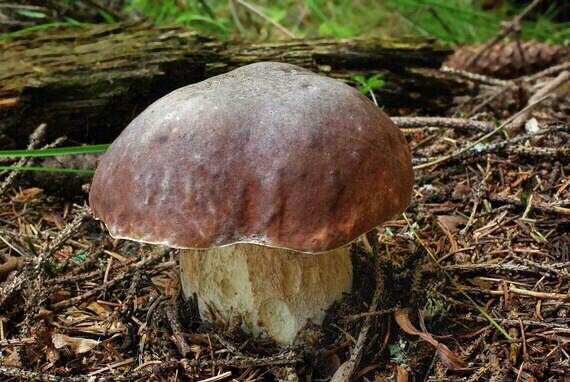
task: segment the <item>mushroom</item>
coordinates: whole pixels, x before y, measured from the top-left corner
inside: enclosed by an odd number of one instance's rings
[[[202,316],[209,308],[228,320],[240,318],[244,328],[256,335],[268,335],[281,344],[289,344],[309,319],[320,325],[328,308],[352,287],[352,267],[348,244],[405,209],[410,202],[413,183],[410,149],[402,133],[376,105],[350,86],[291,64],[265,62],[245,66],[235,70],[174,91],[155,102],[132,121],[106,152],[95,174],[90,195],[90,202],[94,215],[104,221],[111,236],[179,248],[182,291],[187,298],[196,294]]]

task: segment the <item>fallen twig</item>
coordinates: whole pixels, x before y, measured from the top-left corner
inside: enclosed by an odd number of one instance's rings
[[[343,365],[339,369],[340,374],[332,377],[335,382],[348,382],[356,369],[361,359],[365,344],[367,335],[372,323],[372,315],[368,315],[364,319],[362,327],[352,351],[350,359]],[[372,254],[374,258],[375,266],[375,274],[376,286],[372,300],[370,304],[369,312],[375,312],[377,308],[384,290],[384,276],[380,265],[381,261],[378,246],[378,239],[375,230],[367,234],[369,242],[372,248]]]
[[[518,145],[510,147],[510,146],[505,147],[505,152],[509,154],[513,154],[522,155],[543,157],[554,158],[566,158],[570,157],[570,146],[566,147],[562,146],[553,148],[549,147],[539,147]]]
[[[31,133],[28,146],[25,148],[28,150],[34,150],[39,146],[45,135],[46,129],[46,124],[41,124]],[[20,171],[14,171],[16,170],[10,172],[6,178],[0,186],[0,196],[4,194],[6,190],[12,183],[20,173]],[[32,158],[26,157],[22,157],[14,166],[18,167],[22,167],[26,165]]]
[[[570,69],[570,60],[561,64],[556,65],[534,74],[530,76],[521,77],[518,81],[523,82],[532,82],[544,77],[555,75],[563,71]]]
[[[287,352],[267,357],[248,357],[242,358],[238,357],[234,357],[226,359],[184,359],[179,362],[184,363],[189,367],[199,367],[204,368],[219,367],[219,366],[240,368],[244,369],[250,367],[285,365],[289,365],[301,362],[297,354],[293,352]]]
[[[551,299],[566,300],[570,299],[570,295],[566,294],[554,293],[533,291],[515,287],[511,285],[508,290],[511,293],[524,296],[533,297],[541,299]],[[488,290],[486,292],[492,295],[497,295],[501,296],[504,295],[504,291],[500,290]]]
[[[536,103],[540,99],[550,94],[560,86],[565,83],[570,79],[570,71],[562,71],[558,76],[548,83],[541,89],[530,98],[528,102],[529,105]],[[505,127],[506,131],[509,136],[513,136],[519,133],[523,125],[524,125],[528,118],[532,109],[528,109],[523,112],[519,113],[515,119]]]
[[[495,126],[492,122],[469,120],[471,119],[453,118],[431,117],[391,117],[392,121],[400,128],[406,128],[423,127],[427,126],[432,127],[449,128],[465,130],[475,130],[485,132],[489,132],[494,130]]]
[[[97,382],[98,379],[88,376],[63,377],[59,375],[50,374],[41,372],[28,371],[20,368],[8,366],[4,366],[0,365],[0,376],[4,376],[8,377],[17,378],[22,381],[37,381],[60,382]],[[120,378],[113,380],[122,380]]]
[[[496,264],[483,263],[479,264],[460,264],[443,266],[444,270],[456,272],[458,271],[471,272],[483,271],[492,272],[490,271],[502,272],[506,271],[516,273],[528,272],[531,273],[543,274],[545,270],[534,266],[518,264]],[[564,280],[570,280],[570,274],[552,268],[547,270]]]
[[[89,298],[112,286],[128,277],[138,269],[145,269],[153,265],[163,257],[170,252],[170,248],[162,248],[154,251],[151,255],[128,268],[126,271],[119,274],[109,281],[78,296],[51,305],[51,308],[55,310],[70,307],[88,299]]]
[[[480,110],[491,102],[498,97],[503,94],[513,86],[513,84],[509,83],[500,88],[491,95],[488,97],[481,103],[472,109],[467,115],[467,117],[474,115]]]
[[[455,75],[469,80],[475,82],[487,85],[501,87],[510,86],[511,82],[490,77],[483,75],[470,72],[462,70],[455,69],[447,66],[442,66],[440,70],[443,73]]]
[[[526,112],[530,110],[543,101],[551,96],[551,93],[535,101],[534,103],[528,105],[523,109],[503,123],[503,124],[496,129],[490,132],[479,139],[463,148],[456,151],[448,155],[442,157],[430,162],[414,166],[414,170],[417,170],[421,169],[442,163],[455,158],[464,153],[474,148],[474,147],[488,139],[497,133],[503,131],[505,127],[517,117],[521,114]]]
[[[178,313],[176,307],[172,301],[166,305],[165,309],[168,320],[173,333],[174,338],[174,342],[182,356],[185,358],[192,354],[190,347],[187,342],[186,339],[183,335],[183,329],[178,317]]]
[[[562,207],[539,201],[532,201],[532,207],[538,210],[545,212],[561,214],[566,215],[570,215],[570,208],[566,208]],[[493,194],[489,195],[489,200],[499,202],[512,204],[523,207],[527,206],[519,197],[512,195],[502,194]]]

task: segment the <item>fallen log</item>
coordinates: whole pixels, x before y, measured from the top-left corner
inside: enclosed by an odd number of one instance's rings
[[[45,29],[0,40],[0,147],[22,146],[32,130],[41,123],[47,123],[47,138],[64,135],[81,142],[105,143],[117,136],[124,126],[153,101],[176,88],[200,81],[243,65],[260,61],[280,61],[296,64],[320,73],[354,84],[352,77],[356,74],[367,76],[382,72],[387,85],[374,91],[387,110],[397,113],[401,110],[422,109],[427,112],[445,109],[451,104],[454,96],[465,94],[468,86],[437,71],[451,51],[431,39],[413,37],[394,39],[374,37],[360,37],[341,39],[294,40],[282,42],[221,41],[201,37],[189,28],[160,28],[140,21],[120,24]]]

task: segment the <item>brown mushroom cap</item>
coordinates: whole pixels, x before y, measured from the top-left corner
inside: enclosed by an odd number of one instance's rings
[[[404,210],[410,202],[413,180],[410,149],[403,135],[387,116],[366,97],[350,86],[290,64],[267,62],[250,65],[177,90],[158,100],[132,121],[106,152],[95,174],[90,195],[90,204],[95,215],[104,220],[112,236],[182,248],[205,248],[236,243],[253,243],[314,253],[331,250],[346,244]]]

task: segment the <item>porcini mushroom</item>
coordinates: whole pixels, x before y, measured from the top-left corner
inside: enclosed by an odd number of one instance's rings
[[[197,295],[201,314],[210,307],[227,319],[240,316],[245,328],[256,335],[267,334],[281,344],[289,344],[308,319],[320,324],[328,307],[352,287],[352,266],[347,244],[405,209],[410,201],[413,182],[410,149],[403,135],[384,113],[368,99],[350,86],[291,64],[267,62],[249,65],[177,90],[158,100],[135,118],[109,148],[96,171],[90,193],[90,202],[93,213],[104,221],[110,233],[115,237],[179,248],[182,290],[185,296]]]

